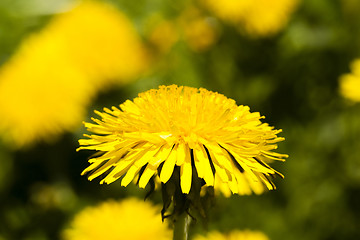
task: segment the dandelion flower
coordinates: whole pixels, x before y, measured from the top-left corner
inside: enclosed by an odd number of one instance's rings
[[[269,240],[269,239],[266,235],[261,232],[257,231],[244,230],[242,231],[238,230],[234,230],[228,234],[223,234],[219,232],[215,231],[210,232],[205,236],[198,235],[194,237],[194,240]]]
[[[341,76],[340,79],[340,93],[346,98],[351,100],[355,102],[360,102],[360,59],[357,59],[352,62],[351,67],[352,72]]]
[[[217,16],[221,19],[240,28],[250,35],[257,37],[272,35],[276,33],[286,25],[290,16],[297,6],[298,0],[275,0],[271,1],[263,0],[226,0],[222,1],[210,0],[202,0],[205,6]]]
[[[94,135],[85,135],[89,138],[79,140],[80,146],[78,150],[84,149],[100,151],[102,155],[94,156],[88,161],[92,164],[84,170],[82,174],[89,173],[89,181],[101,175],[105,175],[101,183],[111,183],[123,176],[121,186],[127,186],[137,175],[139,187],[144,188],[154,175],[158,175],[162,183],[166,183],[173,177],[178,176],[182,193],[187,195],[200,178],[206,186],[214,186],[215,175],[235,194],[249,194],[253,191],[259,194],[265,188],[270,190],[275,188],[271,178],[276,175],[283,176],[267,164],[275,160],[283,161],[287,155],[273,152],[277,147],[276,143],[285,139],[276,135],[282,131],[261,122],[262,118],[258,112],[251,113],[248,106],[237,106],[234,100],[227,98],[221,94],[202,89],[172,85],[170,86],[161,86],[157,89],[153,89],[140,94],[133,101],[127,100],[120,107],[104,108],[104,112],[96,112],[102,120],[93,119],[94,123],[85,123],[85,127]]]
[[[52,140],[62,132],[72,130],[80,124],[85,115],[85,110],[97,92],[113,84],[115,79],[120,83],[124,83],[137,76],[143,71],[146,65],[146,54],[135,31],[126,17],[107,4],[85,1],[69,11],[55,16],[43,30],[25,39],[13,56],[0,68],[0,128],[5,139],[19,147],[32,143],[38,140]]]
[[[58,41],[55,41],[50,34],[43,33],[41,37],[35,36],[29,39],[20,47],[18,51],[9,61],[4,64],[0,70],[0,129],[5,140],[15,146],[20,147],[34,142],[38,140],[52,140],[60,133],[64,131],[70,130],[79,125],[86,112],[85,107],[94,95],[94,90],[89,84],[85,75],[80,71],[68,63],[68,56],[63,47],[59,46]]]
[[[75,216],[69,227],[63,231],[63,240],[97,240],[102,239],[111,240],[124,239],[141,240],[145,239],[152,240],[168,240],[172,239],[172,232],[168,228],[166,224],[162,222],[157,213],[158,207],[146,202],[133,198],[132,198],[121,201],[107,201],[95,207],[90,207],[85,209]]]

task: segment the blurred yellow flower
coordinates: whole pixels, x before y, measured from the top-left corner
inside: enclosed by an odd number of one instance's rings
[[[37,36],[30,38],[22,45],[14,56],[0,70],[0,128],[3,132],[4,137],[10,142],[12,142],[19,146],[30,143],[39,139],[44,139],[51,140],[54,136],[60,132],[74,128],[81,120],[86,115],[85,106],[94,94],[94,90],[88,83],[86,76],[80,71],[66,62],[69,56],[62,46],[48,33],[43,33],[41,37]]]
[[[219,232],[215,231],[210,232],[205,236],[198,235],[194,237],[194,240],[269,240],[269,239],[266,235],[261,232],[257,231],[244,230],[242,231],[238,230],[234,230],[228,234],[223,234]]]
[[[186,9],[179,19],[179,24],[183,32],[184,39],[192,50],[196,52],[200,52],[204,51],[208,49],[217,41],[218,35],[218,30],[215,23],[215,19],[204,16],[197,8],[191,7]]]
[[[291,15],[297,6],[299,0],[274,0],[270,1],[266,0],[225,0],[221,1],[211,0],[200,0],[204,5],[218,17],[227,22],[237,26],[252,36],[258,37],[271,35],[276,33],[286,25]]]
[[[97,240],[101,239],[112,240],[124,239],[139,240],[168,240],[172,239],[172,232],[168,227],[166,223],[162,223],[161,219],[158,214],[160,208],[149,203],[133,198],[132,198],[121,201],[107,201],[97,206],[87,208],[76,215],[68,228],[63,231],[63,240]]]
[[[132,101],[128,100],[120,105],[120,109],[115,107],[111,109],[104,108],[104,113],[96,111],[102,120],[92,119],[95,123],[85,123],[85,127],[95,135],[84,135],[89,138],[79,140],[80,146],[78,150],[85,149],[101,151],[102,155],[93,157],[88,161],[92,164],[84,170],[82,174],[89,173],[89,181],[105,173],[107,174],[100,183],[110,183],[125,175],[121,183],[125,187],[133,180],[135,176],[139,175],[139,187],[144,188],[152,176],[159,175],[161,182],[167,183],[177,168],[179,170],[181,191],[186,194],[190,192],[193,179],[203,179],[207,186],[214,186],[214,174],[234,193],[240,194],[261,193],[265,188],[270,190],[276,188],[270,179],[275,175],[283,176],[266,164],[275,160],[283,161],[288,155],[271,152],[277,148],[277,142],[285,139],[276,135],[282,130],[275,130],[267,124],[260,121],[261,117],[259,113],[251,113],[248,106],[237,106],[234,100],[226,98],[224,95],[203,89],[172,85],[165,86],[142,93]]]
[[[216,39],[217,39],[217,35],[214,29],[211,25],[212,25],[210,19],[202,18],[197,18],[199,19],[194,19],[184,30],[185,37],[186,41],[189,45],[192,50],[197,52],[201,52],[206,50],[213,45]]]
[[[149,34],[149,40],[156,48],[160,53],[167,53],[176,42],[178,41],[179,37],[177,26],[173,21],[161,19],[162,20],[157,20],[155,26],[154,25]]]
[[[144,71],[147,65],[147,56],[139,37],[129,19],[115,8],[110,5],[93,1],[84,1],[72,10],[53,19],[47,30],[52,32],[56,38],[62,39],[63,43],[72,54],[70,60],[79,68],[97,81],[100,79],[107,81],[120,79],[121,83],[137,76]]]
[[[218,38],[219,33],[217,23],[214,18],[206,16],[196,7],[190,6],[183,10],[180,15],[173,19],[164,19],[156,14],[151,18],[149,20],[150,24],[148,32],[148,36],[149,42],[153,44],[160,53],[165,54],[180,40],[183,40],[189,47],[193,51],[198,52],[202,52],[207,50],[214,45]]]
[[[340,93],[346,98],[351,100],[355,102],[360,102],[360,59],[355,59],[351,64],[351,68],[352,72],[347,74],[342,75],[340,78]]]
[[[120,83],[127,81],[139,75],[144,69],[146,65],[146,56],[140,41],[128,19],[109,5],[97,2],[85,1],[68,12],[55,16],[41,32],[25,39],[15,54],[0,68],[0,129],[3,133],[4,138],[18,146],[26,145],[40,139],[51,140],[60,133],[66,130],[71,130],[78,126],[85,115],[87,106],[98,91],[107,87],[115,80]]]

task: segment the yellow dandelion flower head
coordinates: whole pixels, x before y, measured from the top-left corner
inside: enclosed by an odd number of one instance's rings
[[[142,93],[132,101],[128,100],[119,106],[120,108],[112,107],[112,109],[104,108],[104,113],[96,111],[102,120],[93,119],[94,123],[84,123],[87,128],[94,135],[85,135],[89,138],[79,140],[80,146],[78,150],[85,149],[101,151],[102,155],[93,157],[88,161],[92,164],[82,172],[89,173],[89,181],[105,173],[102,183],[111,183],[123,176],[121,183],[125,187],[139,174],[139,187],[144,188],[152,176],[159,175],[161,182],[166,183],[172,176],[175,171],[179,173],[179,179],[182,193],[188,194],[191,189],[193,179],[202,179],[207,186],[213,186],[215,181],[215,174],[233,193],[244,194],[249,194],[253,191],[260,192],[265,188],[274,189],[275,187],[271,180],[272,176],[280,174],[267,164],[273,160],[283,160],[287,155],[273,152],[277,147],[276,143],[284,139],[276,135],[282,130],[275,130],[267,124],[260,121],[261,117],[258,112],[251,113],[248,106],[237,106],[234,100],[227,98],[221,94],[202,89],[172,85],[159,87]]]
[[[275,0],[271,1],[263,0],[226,0],[222,1],[210,0],[202,0],[205,6],[216,15],[223,20],[238,26],[252,36],[258,37],[271,35],[276,33],[284,27],[287,23],[291,14],[292,14],[298,4],[298,0]]]
[[[210,232],[205,236],[198,235],[194,237],[194,240],[269,240],[269,238],[263,233],[258,231],[242,230],[244,231],[237,230],[233,230],[233,231],[227,234],[223,234],[219,232],[215,231]]]
[[[172,237],[172,233],[166,224],[162,222],[158,215],[159,207],[153,205],[148,202],[146,202],[133,198],[132,198],[121,201],[107,201],[97,206],[87,208],[77,214],[70,224],[70,226],[63,231],[63,240],[97,240],[101,239],[112,240],[124,239],[141,240],[145,239],[154,240],[170,240]]]
[[[351,67],[352,72],[341,76],[339,82],[340,80],[340,91],[341,95],[348,99],[353,101],[356,102],[360,102],[360,59],[357,59],[352,62]]]
[[[88,83],[86,76],[80,71],[68,62],[69,56],[57,39],[53,39],[51,33],[45,32],[39,35],[34,35],[22,43],[20,47],[11,59],[3,65],[0,71],[0,128],[5,139],[14,146],[20,147],[31,143],[40,139],[51,140],[59,133],[65,130],[69,130],[80,124],[86,112],[85,106],[94,95],[94,90]]]

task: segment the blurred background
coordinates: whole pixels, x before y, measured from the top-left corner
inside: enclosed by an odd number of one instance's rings
[[[206,223],[199,221],[192,227],[191,235],[214,230],[224,232],[236,229],[252,229],[264,232],[270,239],[307,240],[360,239],[360,73],[360,64],[355,61],[360,55],[360,2],[356,0],[278,0],[274,1],[258,0],[251,1],[239,0],[180,0],[173,2],[162,0],[145,0],[131,1],[121,0],[93,1],[58,0],[0,0],[0,239],[58,239],[76,213],[85,207],[94,205],[108,199],[121,199],[131,196],[144,197],[147,191],[131,186],[123,189],[118,181],[110,185],[99,185],[99,180],[89,181],[79,174],[88,166],[87,160],[91,153],[86,151],[76,152],[77,141],[86,131],[81,123],[96,115],[92,111],[121,104],[127,99],[133,99],[138,93],[163,85],[173,84],[204,88],[221,93],[267,118],[263,120],[278,129],[283,129],[284,142],[279,143],[279,152],[291,155],[285,163],[274,163],[273,167],[285,175],[285,179],[276,179],[277,190],[262,195],[218,197]],[[148,201],[161,204],[160,194],[156,192]]]

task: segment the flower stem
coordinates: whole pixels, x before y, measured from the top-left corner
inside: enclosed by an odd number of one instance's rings
[[[183,212],[176,220],[176,221],[174,224],[173,240],[188,240],[188,235],[189,227],[191,219],[189,215],[185,212]]]

